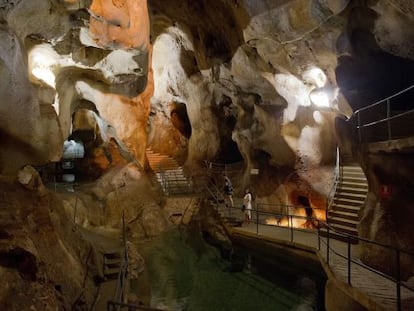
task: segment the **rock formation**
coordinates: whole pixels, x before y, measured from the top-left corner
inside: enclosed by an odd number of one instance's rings
[[[224,0],[176,1],[144,0],[2,0],[0,7],[0,175],[14,176],[25,164],[38,167],[60,162],[64,141],[71,138],[85,144],[85,158],[75,163],[83,173],[78,176],[87,181],[96,181],[91,188],[80,193],[78,223],[85,225],[119,227],[120,209],[117,202],[122,201],[135,238],[156,235],[169,225],[161,202],[153,197],[137,199],[136,189],[154,188],[142,168],[147,168],[146,148],[174,157],[191,174],[195,174],[204,160],[226,163],[243,162],[243,169],[237,176],[236,193],[249,185],[263,201],[294,205],[300,196],[306,196],[313,208],[324,208],[331,187],[337,144],[362,165],[369,182],[369,195],[361,213],[360,236],[412,250],[413,241],[410,232],[412,216],[412,151],[381,154],[369,152],[356,139],[355,120],[349,119],[354,111],[412,85],[414,80],[414,4],[409,0],[350,1],[346,0],[295,0],[273,1]],[[378,250],[363,249],[363,261],[385,271],[393,256],[376,256]],[[381,185],[392,185],[393,196],[385,200],[379,197]],[[404,277],[413,275],[413,260],[404,258]],[[19,246],[19,254],[34,253],[32,248]],[[72,197],[63,203],[68,209],[75,204]],[[413,108],[406,100],[401,108]]]

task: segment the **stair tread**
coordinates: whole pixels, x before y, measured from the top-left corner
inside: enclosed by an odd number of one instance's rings
[[[367,178],[366,180],[365,176],[346,175],[342,175],[341,179],[342,181],[353,180],[357,180],[364,183],[367,183]]]
[[[359,203],[359,204],[363,203],[364,200],[358,200],[347,198],[339,197],[339,199],[336,195],[334,198],[334,201],[342,201],[355,203]]]
[[[338,189],[337,187],[337,191],[343,190],[348,191],[355,191],[363,193],[367,193],[367,190],[366,189],[362,189],[359,187],[350,187],[349,185],[345,185],[345,187],[342,183],[342,185],[339,185]]]
[[[120,267],[106,267],[105,265],[104,270],[104,275],[111,274],[119,273],[120,269]]]
[[[112,257],[114,258],[108,257],[104,257],[104,264],[116,264],[121,262],[121,256],[117,257]]]
[[[337,208],[349,210],[358,211],[360,210],[360,206],[356,206],[340,204],[334,202],[332,206],[331,205],[331,210],[337,210],[334,208]]]
[[[346,196],[357,199],[360,198],[365,200],[366,196],[366,194],[356,193],[341,191],[337,191],[336,196],[338,197],[342,197]]]
[[[357,229],[356,228],[352,228],[344,225],[338,224],[331,224],[329,225],[335,229],[338,229],[339,231],[350,232],[357,232]]]
[[[330,215],[332,214],[345,217],[358,217],[358,214],[356,213],[354,213],[360,210],[355,209],[354,212],[349,212],[340,210],[331,210],[327,213]],[[336,216],[331,216],[334,217]]]
[[[358,178],[360,179],[352,178],[350,179],[352,180],[347,180],[346,178],[342,178],[340,182],[340,185],[346,184],[353,185],[362,186],[360,185],[367,186],[368,188],[368,184],[366,179]]]
[[[329,221],[338,221],[351,224],[354,225],[356,225],[360,222],[357,220],[353,220],[345,218],[338,217],[336,216],[332,216],[334,217],[329,217]]]

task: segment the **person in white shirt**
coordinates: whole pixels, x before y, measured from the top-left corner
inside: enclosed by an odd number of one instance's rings
[[[245,194],[243,200],[244,212],[245,216],[245,220],[247,224],[249,224],[251,220],[252,201],[252,196],[250,191],[249,188],[246,188],[245,190]]]

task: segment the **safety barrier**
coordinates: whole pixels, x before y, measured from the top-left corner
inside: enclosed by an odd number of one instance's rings
[[[414,85],[411,86],[391,96],[355,111],[349,121],[357,123],[356,128],[358,132],[358,138],[360,143],[365,143],[381,141],[386,141],[413,136],[414,133],[411,126],[414,119],[414,109],[410,108],[414,105]],[[397,100],[406,102],[406,105],[401,104],[401,101],[394,104]]]
[[[322,244],[326,245],[326,262],[329,267],[331,255],[336,255],[346,260],[347,267],[346,271],[347,275],[347,283],[352,286],[352,265],[356,265],[381,277],[394,283],[395,287],[395,299],[397,311],[408,310],[402,308],[401,290],[404,288],[414,297],[414,287],[402,281],[401,274],[401,256],[409,257],[414,261],[414,253],[406,250],[349,234],[342,232],[332,227],[326,222],[313,217],[301,216],[289,214],[290,206],[283,209],[288,212],[282,213],[264,212],[258,207],[251,211],[254,216],[252,222],[256,224],[256,234],[260,234],[260,226],[271,226],[288,230],[290,231],[290,242],[294,243],[294,238],[295,232],[305,232],[316,235],[318,251],[322,251]],[[360,243],[364,243],[367,245],[384,248],[384,252],[393,252],[395,255],[395,263],[391,270],[395,272],[393,276],[382,272],[364,264],[351,256],[351,247],[355,239]],[[347,250],[347,254],[342,254],[334,248],[331,242],[330,233],[334,233],[343,237],[346,242]],[[315,224],[314,229],[308,228],[293,227],[294,219],[299,219],[305,221],[310,221]],[[288,222],[283,225],[276,223],[270,224],[265,221],[269,216],[277,219],[288,218]],[[240,211],[241,207],[236,207],[231,209]],[[327,234],[322,235],[322,229],[326,230]]]

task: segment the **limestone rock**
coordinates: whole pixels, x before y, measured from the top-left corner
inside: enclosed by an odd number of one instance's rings
[[[48,191],[47,190],[43,184],[42,180],[39,174],[36,169],[35,169],[31,166],[26,166],[19,170],[18,175],[17,177],[20,184],[27,189],[38,193],[41,195],[46,195]]]

